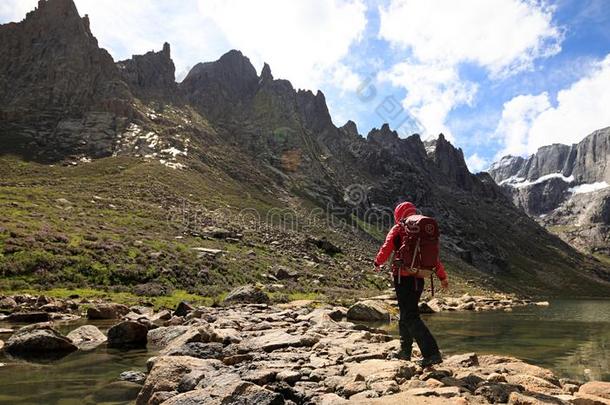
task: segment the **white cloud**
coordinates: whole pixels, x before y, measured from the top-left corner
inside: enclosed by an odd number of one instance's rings
[[[346,55],[351,44],[360,39],[366,25],[365,6],[362,0],[297,0],[289,2],[278,0],[259,2],[244,0],[188,0],[171,2],[155,0],[126,1],[122,0],[74,0],[81,15],[89,14],[91,29],[102,47],[106,48],[116,60],[126,59],[133,55],[161,49],[163,42],[170,42],[178,79],[182,78],[188,69],[199,62],[214,60],[231,49],[240,49],[260,71],[264,62],[269,62],[275,77],[290,79],[296,87],[317,90],[323,83],[337,86],[343,90],[353,91],[357,86],[358,76],[340,61]],[[0,22],[21,20],[37,4],[37,0],[1,0],[0,5]]]
[[[451,132],[444,122],[448,114],[455,105],[471,103],[477,90],[477,86],[473,83],[460,81],[456,68],[422,64],[413,64],[405,62],[394,65],[390,71],[380,73],[379,79],[388,81],[394,85],[407,89],[407,94],[403,101],[403,107],[416,118],[424,131],[424,135],[437,136],[441,131],[450,141],[454,141]]]
[[[500,138],[504,148],[502,152],[516,154],[534,153],[539,147],[554,143],[560,143],[569,144],[576,143],[595,130],[610,126],[610,57],[610,53],[601,61],[595,62],[583,78],[557,93],[557,104],[552,106],[548,93],[543,93],[539,95],[520,95],[505,103],[501,119],[495,132],[496,136]]]
[[[544,3],[525,0],[426,0],[391,0],[386,7],[380,7],[380,25],[379,36],[407,54],[405,61],[392,68],[390,73],[412,66],[423,71],[434,72],[422,84],[403,75],[403,81],[394,83],[404,86],[408,93],[404,104],[424,125],[428,135],[434,135],[441,131],[447,132],[446,118],[450,111],[460,105],[472,103],[476,87],[458,75],[460,65],[470,63],[484,68],[492,78],[499,79],[533,67],[534,60],[556,54],[561,50],[560,45],[563,36],[561,30],[552,23],[553,9]],[[424,94],[423,89],[434,96]],[[412,92],[423,95],[418,98]]]
[[[514,155],[523,155],[527,153],[528,149],[528,133],[534,120],[538,117],[540,113],[551,107],[547,92],[536,96],[532,95],[522,95],[515,97],[504,104],[501,118],[493,136],[502,140],[503,148],[497,153],[496,159],[509,154]]]
[[[476,173],[485,170],[489,165],[489,160],[486,159],[480,156],[476,153],[472,154],[474,155],[469,156],[466,160],[467,165],[470,171],[474,173]]]
[[[321,83],[332,82],[333,78],[345,68],[338,65],[342,58],[347,55],[350,45],[360,39],[366,25],[365,6],[362,0],[297,0],[293,1],[273,0],[258,2],[247,0],[199,0],[199,8],[201,15],[213,21],[232,47],[239,49],[251,59],[255,66],[260,67],[265,62],[269,63],[275,76],[290,79],[296,87],[318,89]],[[342,80],[337,84],[351,88],[355,88],[353,74],[350,74],[346,81]]]

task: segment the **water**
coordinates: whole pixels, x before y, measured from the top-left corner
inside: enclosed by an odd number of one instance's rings
[[[0,354],[0,362],[5,364],[0,370],[0,404],[29,405],[85,405],[102,403],[108,405],[132,404],[136,398],[139,387],[132,384],[117,381],[120,373],[127,370],[136,370],[145,371],[146,360],[156,353],[144,349],[125,351],[114,349],[107,349],[104,344],[92,351],[73,353],[57,361],[47,364],[35,364],[12,359]],[[83,321],[59,327],[63,334],[83,324],[94,324],[105,332],[112,323]],[[15,326],[0,322],[0,328]]]
[[[516,309],[512,312],[449,312],[423,316],[426,322],[435,335],[443,351],[448,354],[475,351],[479,353],[510,355],[553,370],[559,377],[572,377],[583,381],[593,379],[610,381],[610,301],[561,300],[551,302],[551,307],[531,307]],[[0,370],[0,404],[43,404],[47,405],[128,404],[133,402],[137,394],[137,387],[121,385],[117,380],[120,373],[127,370],[144,370],[147,359],[156,353],[150,350],[122,351],[102,347],[90,352],[77,352],[51,364],[35,364],[9,359],[0,354],[0,363],[6,363]],[[83,320],[60,328],[64,334],[88,321]],[[111,325],[111,321],[104,323],[93,323],[104,331]],[[396,323],[382,326],[397,335]],[[0,328],[11,326],[0,322]]]
[[[598,300],[552,300],[550,307],[528,307],[516,309],[511,312],[447,312],[422,316],[444,352],[448,354],[474,351],[478,353],[510,355],[552,370],[560,377],[575,378],[582,381],[593,380],[610,381],[610,301]],[[393,334],[398,335],[397,324],[385,325]]]

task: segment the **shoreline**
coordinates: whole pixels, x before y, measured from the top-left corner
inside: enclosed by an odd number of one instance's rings
[[[263,303],[250,304],[239,302],[245,298],[244,294],[239,301],[220,307],[193,307],[182,303],[174,311],[162,310],[156,311],[140,307],[129,308],[119,304],[92,302],[86,303],[89,318],[115,319],[116,325],[110,329],[107,336],[96,334],[93,326],[87,330],[88,334],[71,332],[68,337],[81,351],[85,345],[109,344],[121,348],[144,344],[155,348],[160,354],[148,360],[148,374],[141,376],[137,404],[166,404],[221,403],[212,401],[222,398],[228,402],[255,398],[260,404],[327,404],[424,403],[480,404],[492,401],[516,404],[543,403],[548,400],[579,404],[588,393],[587,384],[567,379],[558,379],[551,370],[526,363],[513,357],[496,355],[459,354],[447,357],[444,363],[429,370],[423,370],[414,363],[395,359],[399,342],[386,332],[347,321],[337,307],[317,306],[305,301],[274,305]],[[65,316],[82,310],[82,306],[35,297],[38,308],[65,307],[70,309],[60,315]],[[26,326],[21,334],[47,328],[48,324]],[[10,337],[5,342],[4,350],[9,350],[14,343]]]

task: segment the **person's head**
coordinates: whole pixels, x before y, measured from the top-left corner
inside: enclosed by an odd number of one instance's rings
[[[395,207],[394,214],[395,222],[397,223],[403,219],[416,214],[416,207],[413,203],[409,202],[402,202]]]

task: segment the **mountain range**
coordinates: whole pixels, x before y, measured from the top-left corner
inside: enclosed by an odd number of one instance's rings
[[[244,282],[276,282],[279,267],[295,272],[291,286],[298,290],[378,288],[386,282],[369,273],[373,255],[392,221],[391,212],[395,204],[409,199],[424,213],[435,216],[441,224],[443,256],[456,283],[519,293],[557,295],[607,295],[610,290],[610,265],[576,249],[547,230],[527,214],[547,212],[547,206],[530,205],[497,184],[524,171],[500,165],[489,173],[470,174],[461,151],[443,137],[423,142],[417,134],[403,139],[386,124],[362,137],[353,121],[337,127],[330,116],[323,93],[294,89],[289,81],[274,78],[267,63],[259,74],[244,54],[232,49],[216,61],[196,64],[181,83],[176,83],[170,45],[117,63],[97,42],[90,29],[88,17],[80,17],[72,0],[41,0],[22,22],[0,25],[0,151],[3,161],[0,205],[7,219],[0,229],[0,267],[6,276],[29,283],[122,286],[169,285],[206,293]],[[530,180],[548,174],[546,169],[527,170]],[[602,179],[593,174],[582,175],[582,184]],[[575,155],[574,170],[585,159]],[[515,197],[526,212],[512,204]]]

